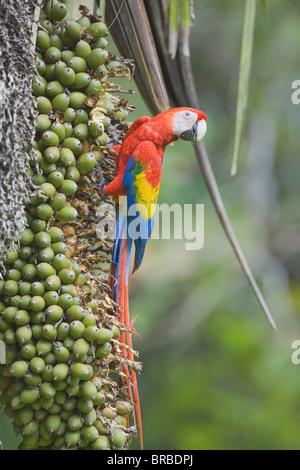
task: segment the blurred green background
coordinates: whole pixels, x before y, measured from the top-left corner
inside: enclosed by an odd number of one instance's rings
[[[245,1],[236,0],[195,0],[196,24],[192,29],[191,50],[201,109],[208,115],[209,123],[206,145],[227,208],[236,233],[278,325],[278,333],[272,332],[243,276],[218,220],[208,194],[191,145],[184,142],[178,142],[166,152],[159,203],[205,204],[205,245],[201,251],[185,251],[185,240],[153,240],[148,243],[142,268],[132,277],[130,297],[131,315],[137,318],[135,327],[143,339],[136,337],[134,343],[143,364],[143,372],[139,379],[145,443],[145,449],[265,449],[300,449],[300,367],[292,364],[292,342],[300,338],[300,228],[299,215],[300,183],[299,134],[300,106],[292,105],[292,81],[300,79],[299,52],[300,3],[289,0],[271,0],[268,15],[258,9],[249,108],[239,173],[234,179],[230,177],[240,50]],[[17,448],[9,422],[3,415],[0,419],[0,436],[6,449]],[[148,113],[139,96],[135,94],[130,101],[137,107],[130,120]],[[139,448],[137,438],[132,448]]]

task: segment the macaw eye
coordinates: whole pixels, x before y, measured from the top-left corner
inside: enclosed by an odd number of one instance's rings
[[[191,113],[187,111],[188,112],[185,112],[184,116],[188,118],[189,117],[191,116]]]

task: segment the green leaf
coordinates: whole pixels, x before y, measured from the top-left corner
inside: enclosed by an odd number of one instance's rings
[[[179,35],[178,31],[179,27],[179,19],[180,9],[179,0],[170,0],[169,24],[169,40],[168,49],[172,59],[174,59],[176,56],[178,45],[178,39]]]
[[[190,0],[182,0],[182,6],[181,19],[181,23],[183,28],[189,28],[191,25],[191,19],[190,4]]]
[[[253,51],[253,44],[255,24],[257,0],[246,0],[244,24],[243,33],[241,53],[237,104],[236,117],[235,133],[233,155],[233,161],[231,169],[231,175],[236,175],[238,167],[240,155],[241,146],[248,102],[248,94],[250,77]]]
[[[178,32],[179,14],[179,0],[170,0],[170,12],[169,23],[172,28],[174,32]]]

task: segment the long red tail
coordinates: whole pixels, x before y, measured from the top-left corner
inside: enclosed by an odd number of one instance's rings
[[[119,255],[117,280],[118,284],[117,296],[116,300],[120,308],[120,322],[124,324],[125,328],[125,332],[123,331],[120,338],[121,343],[126,344],[130,349],[123,348],[123,357],[127,359],[131,362],[134,362],[134,355],[132,351],[132,328],[130,318],[129,307],[128,284],[128,266],[127,268],[128,258],[130,255],[128,247],[128,240],[123,240]],[[141,449],[143,450],[143,441],[142,426],[140,402],[139,397],[136,373],[132,366],[130,370],[128,365],[124,365],[125,373],[128,378],[127,382],[130,400],[132,400],[135,406],[136,418],[134,413],[134,419],[138,429]]]

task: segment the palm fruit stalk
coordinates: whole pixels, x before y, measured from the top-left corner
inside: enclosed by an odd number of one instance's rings
[[[0,286],[0,340],[6,344],[6,365],[0,365],[0,401],[6,415],[12,419],[15,432],[23,438],[19,449],[31,450],[36,449],[60,450],[84,448],[94,450],[127,448],[136,429],[130,425],[130,416],[134,408],[128,396],[128,380],[124,372],[130,367],[139,370],[139,363],[125,360],[122,353],[126,346],[120,343],[119,336],[124,327],[118,320],[118,306],[113,302],[108,280],[114,240],[108,238],[98,239],[97,234],[98,218],[104,207],[114,207],[112,202],[104,203],[101,194],[101,184],[112,180],[115,170],[113,146],[121,143],[128,128],[125,120],[131,108],[127,100],[118,98],[118,92],[125,91],[111,81],[111,77],[131,75],[126,61],[118,60],[107,51],[107,27],[98,15],[92,15],[85,7],[81,7],[81,18],[75,22],[63,2],[50,0],[41,12],[36,41],[36,74],[32,86],[37,113],[34,149],[28,156],[29,165],[26,174],[35,189],[25,207],[27,225],[20,235],[20,247],[7,250]]]

